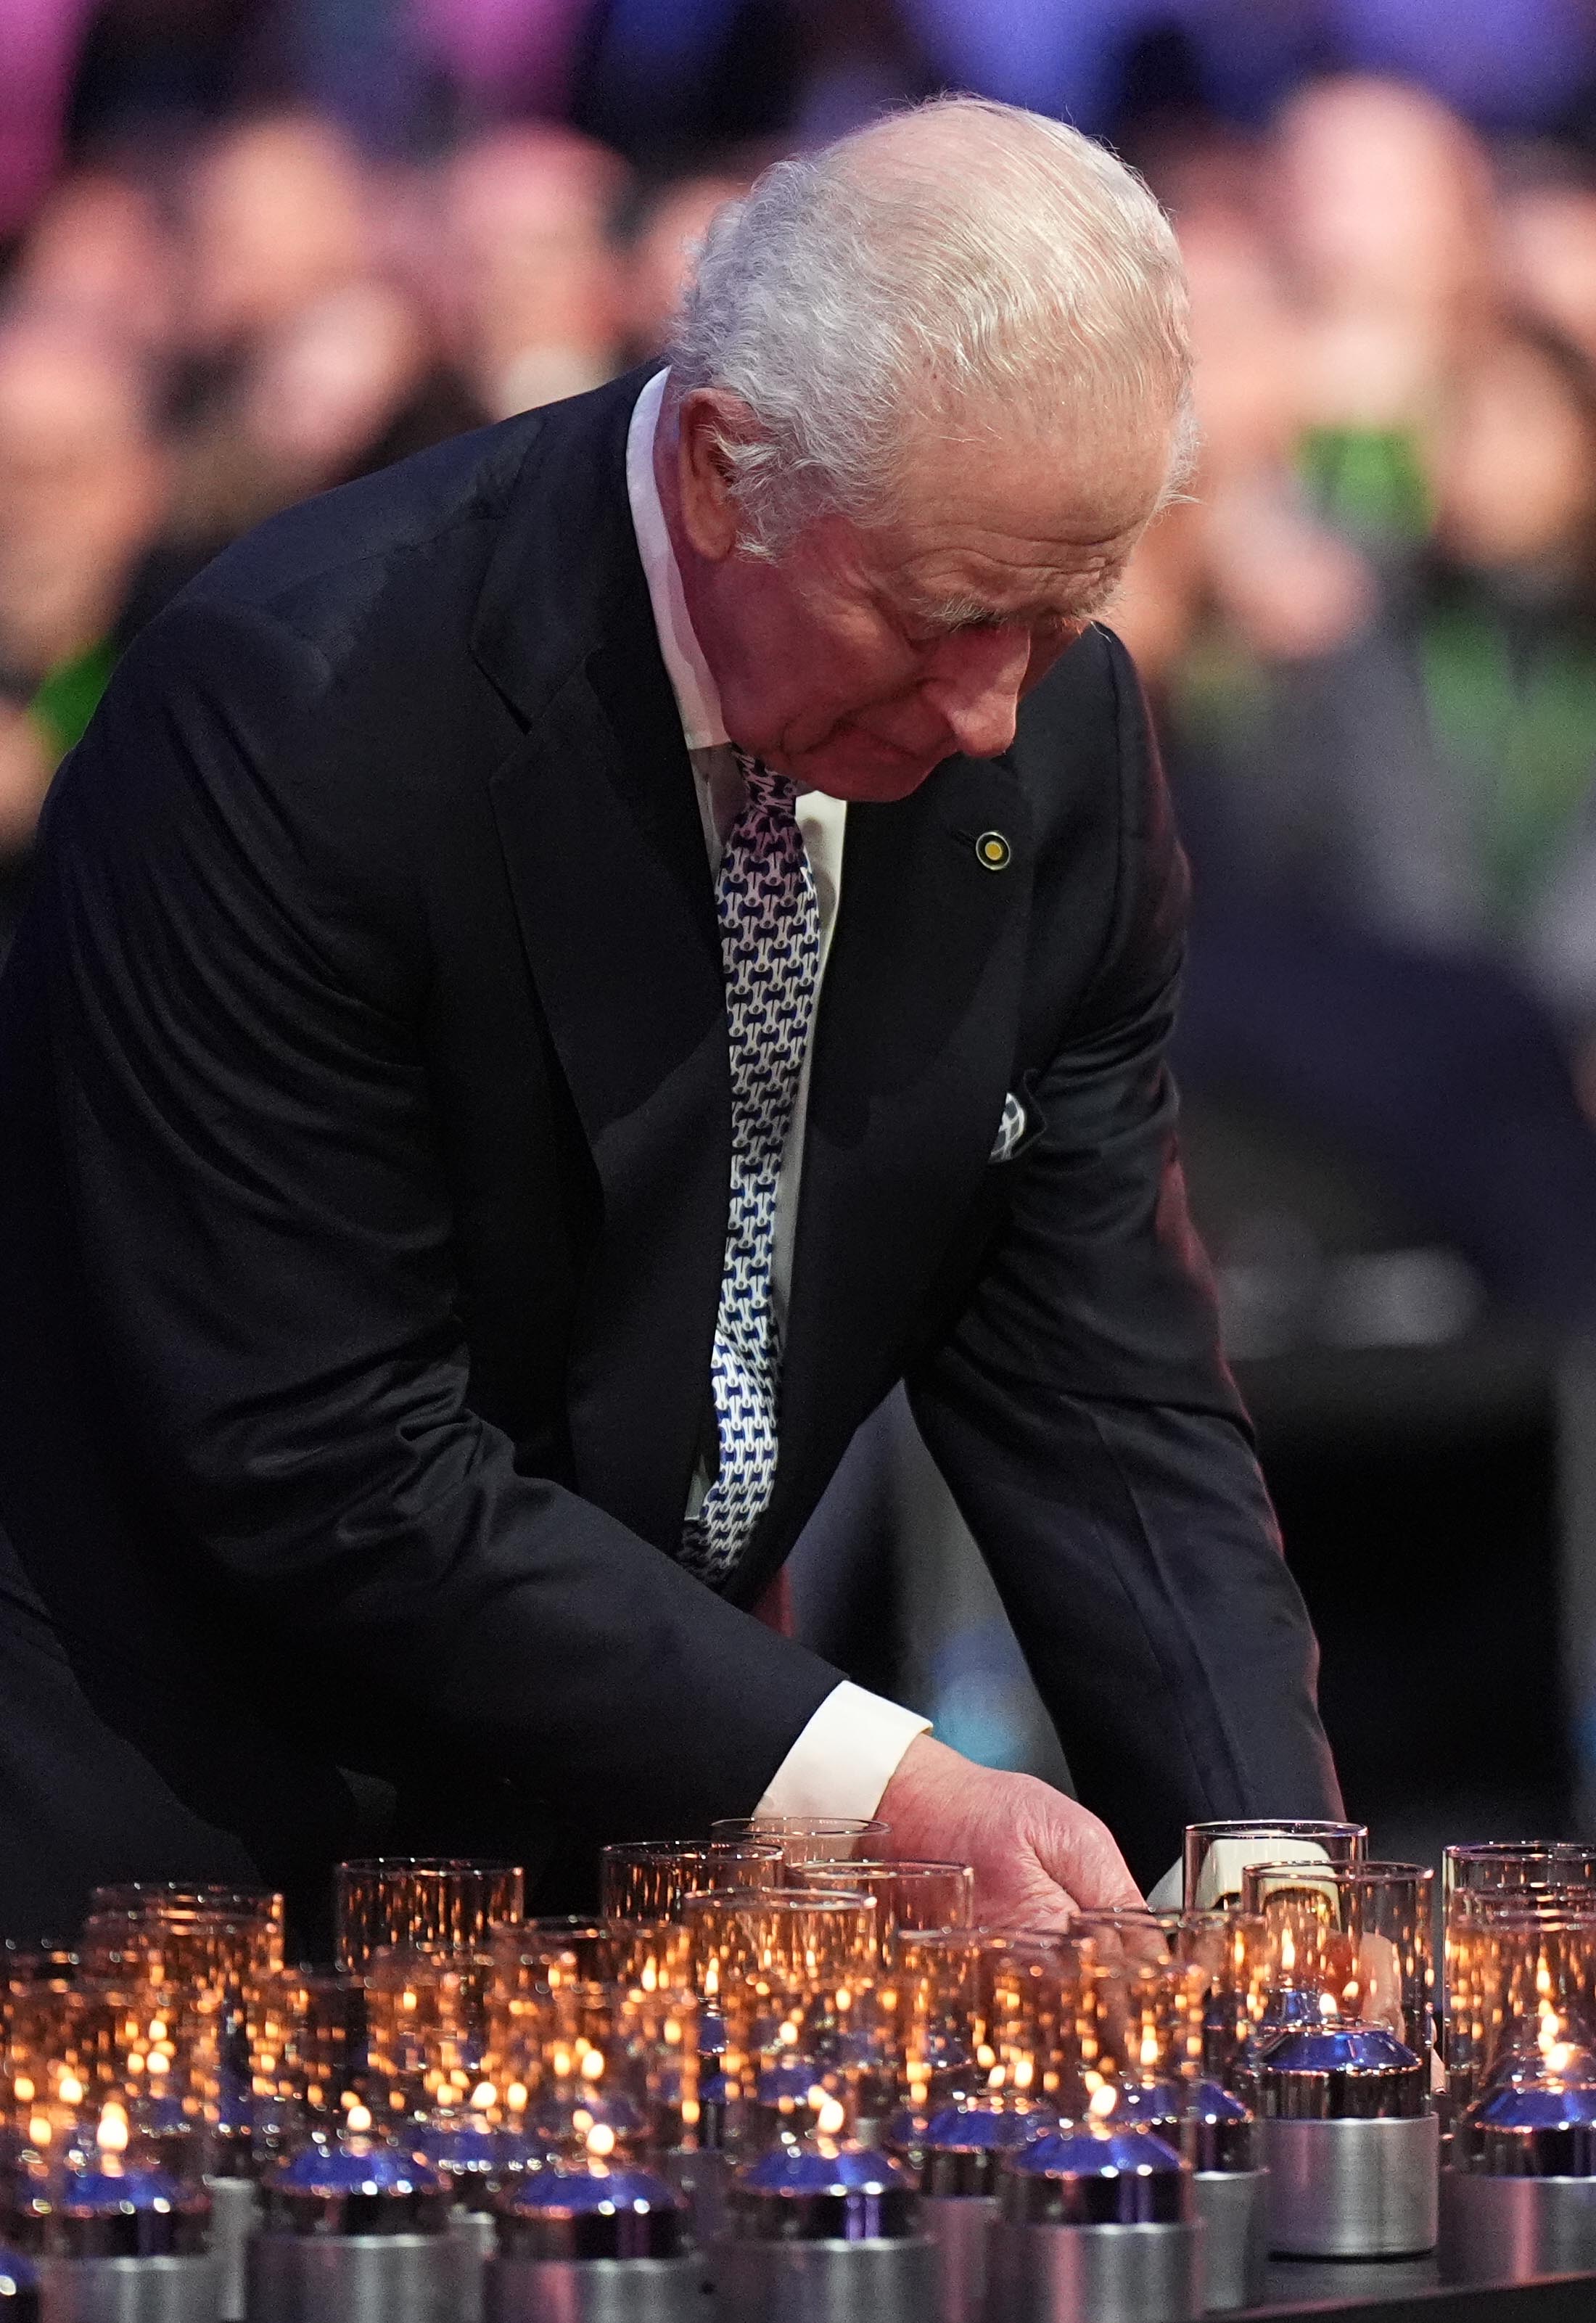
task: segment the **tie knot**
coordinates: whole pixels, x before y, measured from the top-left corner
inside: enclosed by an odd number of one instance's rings
[[[797,788],[792,778],[773,770],[750,754],[738,750],[736,755],[743,777],[748,803],[791,810],[797,793]]]

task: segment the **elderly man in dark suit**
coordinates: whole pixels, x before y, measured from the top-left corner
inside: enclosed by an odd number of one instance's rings
[[[1133,671],[1095,615],[1180,467],[1188,396],[1183,289],[1169,226],[1136,180],[1075,132],[1004,107],[950,101],[775,169],[711,233],[669,367],[463,439],[278,519],[222,557],[140,639],[50,801],[38,879],[0,1005],[0,1907],[25,1933],[112,1876],[273,1879],[314,1897],[336,1856],[374,1846],[518,1854],[536,1874],[612,1836],[686,1832],[748,1811],[882,1813],[901,1852],[973,1860],[989,1913],[1034,1919],[1135,1894],[1193,1816],[1335,1812],[1338,1795],[1313,1701],[1314,1649],[1226,1372],[1182,1195],[1164,1053],[1182,944],[1183,869]],[[856,1428],[900,1379],[987,1557],[1091,1807],[963,1758],[753,1614]]]

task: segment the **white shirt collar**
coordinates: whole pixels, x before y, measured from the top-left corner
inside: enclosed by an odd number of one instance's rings
[[[654,443],[668,372],[662,370],[647,381],[637,399],[629,425],[627,447],[627,483],[632,516],[663,659],[676,699],[686,747],[692,752],[728,743],[718,691],[693,629],[654,473]]]

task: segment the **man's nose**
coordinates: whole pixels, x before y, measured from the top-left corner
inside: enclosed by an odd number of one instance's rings
[[[957,631],[940,647],[934,669],[921,688],[925,700],[943,721],[962,754],[978,758],[996,756],[1009,747],[1014,737],[1018,700],[1030,659],[1029,641],[1024,633],[997,629]]]

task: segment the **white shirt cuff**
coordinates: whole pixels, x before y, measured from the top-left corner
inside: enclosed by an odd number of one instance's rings
[[[760,1816],[805,1815],[871,1819],[912,1740],[930,1728],[931,1721],[848,1681],[841,1682],[813,1713],[773,1777],[754,1812]]]

